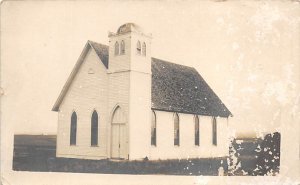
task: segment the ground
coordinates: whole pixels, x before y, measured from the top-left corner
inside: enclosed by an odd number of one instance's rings
[[[207,175],[214,176],[219,174],[218,169],[223,166],[224,171],[224,175],[262,175],[261,170],[256,173],[253,173],[263,158],[257,152],[258,145],[262,145],[262,140],[247,140],[239,144],[238,140],[234,140],[232,147],[229,151],[237,151],[232,155],[236,163],[241,163],[234,168],[228,168],[228,162],[230,167],[234,166],[232,158],[187,159],[175,160],[163,160],[151,161],[147,160],[139,161],[113,161],[108,159],[100,160],[86,160],[80,159],[58,158],[56,156],[56,135],[15,135],[14,140],[14,147],[13,170],[18,171],[29,171],[52,172],[68,172],[91,173],[116,174],[149,174],[172,175],[190,175],[194,176],[201,175]]]

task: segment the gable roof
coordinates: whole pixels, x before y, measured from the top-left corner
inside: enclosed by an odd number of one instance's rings
[[[152,109],[157,110],[177,112],[202,115],[226,117],[233,115],[231,113],[200,75],[194,68],[173,63],[154,58],[152,58],[151,68],[152,72],[152,85],[151,89],[152,103]],[[88,41],[83,51],[72,72],[52,109],[54,111],[58,111],[60,105],[69,87],[83,60],[84,54],[87,50],[87,47],[90,46],[94,49],[104,66],[108,69],[109,50],[108,46],[97,43],[96,42]]]

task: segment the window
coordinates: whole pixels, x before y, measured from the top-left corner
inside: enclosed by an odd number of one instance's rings
[[[123,40],[121,42],[121,54],[125,54],[125,44]]]
[[[217,124],[216,119],[217,118],[213,117],[213,121],[212,126],[213,134],[212,132],[213,136],[212,140],[213,139],[212,143],[213,141],[213,145],[217,145]]]
[[[115,44],[115,55],[119,55],[119,43],[117,41]]]
[[[199,135],[200,137],[199,132],[199,119],[197,115],[196,115],[194,120],[195,122],[195,145],[198,146],[199,146],[199,140],[200,139]]]
[[[151,144],[152,146],[156,146],[156,115],[154,111],[152,111],[152,115],[151,130]]]
[[[76,145],[76,141],[77,127],[77,117],[76,112],[73,112],[71,116],[71,121],[70,136],[70,145]]]
[[[174,118],[174,144],[175,146],[179,146],[180,141],[179,134],[179,117],[177,113],[175,113]]]
[[[141,44],[139,40],[137,43],[137,54],[139,54],[140,56],[141,52]]]
[[[91,121],[91,146],[98,146],[98,115],[96,111],[94,110],[92,114]]]
[[[142,55],[145,56],[146,56],[146,44],[147,43],[143,42],[142,49]]]

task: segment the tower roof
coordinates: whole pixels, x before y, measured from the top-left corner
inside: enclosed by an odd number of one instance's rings
[[[136,24],[134,23],[127,23],[122,25],[118,28],[117,33],[117,34],[121,34],[131,32],[143,32],[142,28]]]

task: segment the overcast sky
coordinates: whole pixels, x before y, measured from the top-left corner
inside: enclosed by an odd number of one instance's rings
[[[133,22],[141,26],[146,33],[152,33],[152,56],[177,63],[195,67],[234,115],[229,120],[233,129],[241,133],[274,131],[279,127],[284,111],[294,116],[298,110],[299,98],[300,64],[299,47],[300,41],[299,16],[300,12],[299,3],[295,2],[253,1],[178,1],[174,2],[168,1],[52,1],[4,1],[1,7],[1,86],[4,90],[1,103],[2,113],[0,121],[16,133],[39,134],[55,134],[57,127],[57,112],[52,112],[51,109],[77,60],[87,40],[108,44],[108,31],[116,32],[119,26],[127,22]]]

